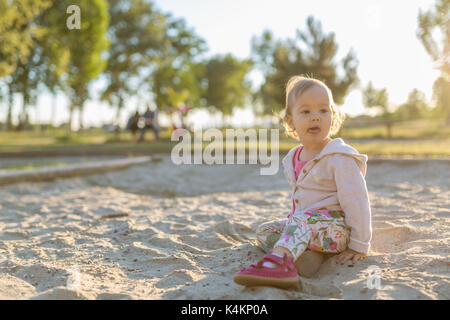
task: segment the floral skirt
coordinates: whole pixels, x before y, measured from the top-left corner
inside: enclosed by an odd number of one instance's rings
[[[344,218],[345,215],[343,211],[330,211],[325,209],[317,210],[300,213],[295,213],[287,220],[275,221],[262,224],[257,229],[256,233],[258,241],[264,251],[269,252],[275,247],[280,246],[289,250],[292,254],[295,260],[307,249],[328,253],[338,253],[344,251],[347,247],[349,240],[350,228],[345,225]]]

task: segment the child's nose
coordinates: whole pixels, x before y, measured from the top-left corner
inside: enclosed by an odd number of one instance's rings
[[[320,113],[316,112],[315,112],[311,114],[311,118],[313,121],[316,120],[318,120],[316,121],[320,120]]]

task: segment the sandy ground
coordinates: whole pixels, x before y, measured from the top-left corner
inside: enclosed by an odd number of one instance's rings
[[[339,266],[334,263],[335,258],[328,259],[314,278],[301,278],[299,289],[285,290],[264,287],[245,288],[233,283],[232,277],[235,272],[260,258],[264,254],[257,246],[254,231],[260,223],[285,217],[290,209],[288,185],[280,170],[276,176],[260,176],[257,165],[232,165],[210,166],[203,165],[175,166],[166,158],[160,162],[137,166],[123,171],[51,182],[14,184],[0,188],[0,298],[5,299],[331,299],[450,299],[450,189],[450,161],[377,161],[369,163],[367,179],[373,215],[373,237],[370,255],[353,266]],[[371,288],[367,280],[369,266],[379,267],[380,289]]]

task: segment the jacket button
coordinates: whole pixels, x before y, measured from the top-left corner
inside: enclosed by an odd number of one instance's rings
[[[307,170],[303,169],[303,173],[306,173],[306,171]]]
[[[297,205],[299,201],[297,200],[299,199],[295,199],[295,202]]]

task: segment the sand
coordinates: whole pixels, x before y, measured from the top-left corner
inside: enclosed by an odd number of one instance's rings
[[[258,165],[196,165],[174,166],[166,156],[162,161],[132,167],[123,171],[45,182],[21,183],[0,187],[0,299],[450,299],[450,189],[450,161],[369,161],[367,180],[373,215],[373,232],[372,247],[368,257],[353,266],[335,264],[335,258],[328,259],[313,278],[301,278],[298,289],[286,290],[265,287],[245,288],[234,283],[231,278],[235,272],[260,258],[263,254],[257,245],[254,231],[259,224],[274,219],[282,219],[290,212],[289,187],[280,169],[276,176],[260,176]],[[375,265],[379,270],[380,286],[374,289],[367,270]]]

